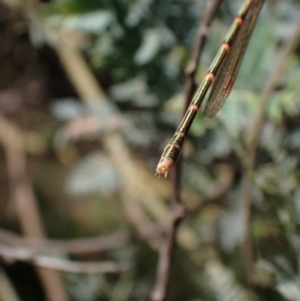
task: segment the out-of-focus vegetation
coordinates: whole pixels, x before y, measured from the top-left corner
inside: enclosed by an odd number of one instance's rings
[[[36,253],[83,262],[113,261],[117,264],[126,265],[126,270],[115,273],[76,274],[69,272],[62,274],[62,283],[70,300],[99,301],[148,300],[155,282],[159,249],[165,238],[161,233],[162,225],[171,220],[172,211],[169,204],[172,192],[169,180],[157,179],[152,176],[161,153],[182,116],[185,70],[195,42],[199,23],[205,11],[206,1],[190,0],[102,0],[54,0],[22,2],[23,8],[5,6],[6,0],[0,7],[0,63],[0,109],[3,126],[0,135],[1,145],[1,228],[35,237],[42,237],[39,233],[30,232],[36,225],[27,202],[31,191],[37,203],[47,237],[69,243],[71,239],[90,237],[95,244],[86,241],[79,244],[85,251],[67,250],[61,241],[56,246],[35,248]],[[260,16],[234,89],[218,116],[210,121],[199,114],[190,130],[183,153],[181,194],[183,203],[192,211],[208,195],[227,185],[226,189],[184,223],[178,232],[178,244],[172,265],[168,300],[217,301],[264,300],[300,300],[300,191],[299,187],[300,145],[300,36],[296,48],[288,57],[279,81],[269,98],[266,116],[260,134],[249,194],[245,196],[243,180],[247,171],[244,148],[246,135],[260,106],[261,94],[276,65],[278,52],[289,38],[300,14],[299,1],[267,1]],[[223,1],[211,26],[195,79],[200,82],[243,0]],[[40,274],[28,263],[5,264],[3,273],[11,282],[12,288],[22,300],[45,300],[45,282],[39,279]],[[101,89],[92,89],[80,62],[83,57]],[[251,199],[249,226],[252,256],[247,257],[246,247],[248,213],[243,200]],[[5,243],[16,248],[26,245],[0,232],[0,246]],[[248,280],[244,268],[250,262],[253,266],[254,279]],[[109,240],[98,244],[96,239],[103,236]],[[123,141],[116,144],[115,134]]]

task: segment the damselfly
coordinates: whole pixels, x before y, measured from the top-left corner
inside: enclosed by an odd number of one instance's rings
[[[204,115],[211,118],[218,112],[232,89],[242,62],[248,43],[256,23],[260,11],[265,0],[245,0],[239,12],[233,22],[227,34],[208,71],[193,98],[181,122],[174,135],[164,150],[156,169],[156,176],[163,176],[167,177],[169,171],[179,155],[181,149],[186,135],[205,97],[208,90],[213,82],[213,85],[204,110]]]

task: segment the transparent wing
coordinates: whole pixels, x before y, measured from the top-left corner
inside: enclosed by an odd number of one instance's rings
[[[249,41],[256,23],[259,13],[264,2],[264,0],[254,0],[252,3],[248,13],[244,20],[244,22],[237,36],[234,40],[228,55],[226,58],[219,71],[214,82],[203,113],[206,116],[211,118],[215,116],[216,114],[221,108],[223,104],[229,95],[233,87],[239,70],[244,57],[245,52]]]

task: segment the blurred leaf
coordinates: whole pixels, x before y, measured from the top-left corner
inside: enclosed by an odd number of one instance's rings
[[[87,276],[79,275],[74,275],[68,274],[66,277],[67,287],[73,299],[77,301],[83,301],[81,300],[90,301],[96,301],[96,295],[101,292],[101,295],[110,294],[111,287],[108,284],[108,283],[102,275],[85,275]]]
[[[152,145],[156,138],[156,132],[153,128],[154,120],[152,115],[146,113],[142,114],[131,113],[127,113],[126,118],[123,123],[121,129],[123,134],[129,142],[135,146],[140,146],[144,147],[148,146],[148,147]]]
[[[135,54],[134,59],[135,62],[139,65],[143,65],[149,63],[157,54],[162,48],[169,46],[174,43],[174,38],[171,32],[166,28],[154,28],[146,31],[144,34],[142,43],[140,47]]]
[[[132,4],[130,7],[129,12],[126,18],[126,24],[130,27],[136,26],[139,22],[140,23],[145,14],[149,13],[150,8],[150,4],[154,1],[150,0],[134,0],[133,2],[132,0]]]
[[[229,139],[220,131],[217,131],[210,136],[212,136],[210,140],[210,142],[206,150],[208,152],[210,152],[212,157],[215,158],[222,157],[228,155],[231,151],[231,147]]]
[[[296,301],[300,301],[300,279],[294,279],[296,280],[288,281],[279,281],[279,282],[276,286],[277,289],[282,295],[287,300]]]
[[[145,94],[147,89],[147,86],[144,79],[140,77],[139,77],[129,80],[130,81],[120,83],[115,85],[111,87],[110,91],[112,95],[116,100],[121,101],[126,101],[131,100],[137,96],[135,95],[141,94]]]
[[[115,21],[113,14],[109,11],[97,11],[99,12],[94,12],[83,14],[74,15],[68,16],[55,16],[48,19],[48,25],[51,27],[55,27],[59,26],[64,28],[64,29],[73,31],[76,30],[82,31],[88,33],[94,34],[98,34],[104,31],[110,25]]]
[[[246,233],[245,215],[242,204],[239,204],[237,199],[230,209],[225,210],[221,212],[219,223],[219,238],[222,249],[227,252],[232,251],[236,247],[242,242],[244,241]]]
[[[116,100],[122,102],[126,101],[130,101],[139,107],[145,108],[149,107],[151,108],[157,104],[157,99],[154,95],[147,92],[148,88],[146,82],[142,77],[138,77],[126,82],[120,83],[112,86],[110,90],[112,97]]]
[[[62,121],[67,121],[81,117],[83,113],[85,110],[85,105],[72,98],[68,98],[66,99],[60,100],[52,104],[51,109],[52,114],[59,120]]]
[[[98,152],[98,153],[91,154],[79,161],[73,168],[67,180],[66,185],[66,189],[69,194],[74,196],[83,195],[96,194],[100,194],[105,195],[110,194],[117,190],[119,186],[119,178],[116,172],[113,167],[103,153]]]
[[[219,261],[215,260],[211,260],[206,263],[205,268],[206,273],[208,278],[207,280],[216,297],[216,301],[225,301],[229,300],[232,301],[253,301],[259,299],[255,295],[245,290],[238,284],[233,275],[231,271],[223,266]]]
[[[286,300],[295,301],[300,301],[300,278],[296,276],[297,277],[290,277],[291,273],[293,273],[290,267],[284,258],[280,257],[276,264],[269,262],[265,260],[259,260],[259,268],[271,275],[275,280],[276,286],[275,284],[276,289]]]

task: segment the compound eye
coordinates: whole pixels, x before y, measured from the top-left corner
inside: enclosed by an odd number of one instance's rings
[[[164,176],[166,178],[170,169],[173,164],[173,160],[172,160],[168,158],[163,158],[159,163],[156,169],[156,176]]]

